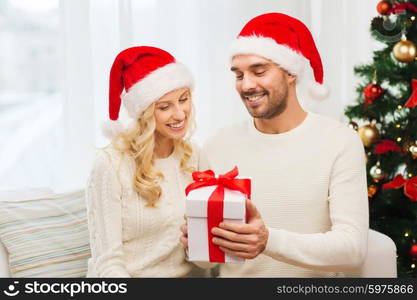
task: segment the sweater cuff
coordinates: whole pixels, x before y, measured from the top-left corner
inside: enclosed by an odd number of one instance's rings
[[[284,234],[283,230],[267,227],[268,231],[269,231],[268,240],[265,248],[263,252],[263,254],[271,257],[275,259],[278,257],[276,256],[281,256],[282,251],[284,244]]]

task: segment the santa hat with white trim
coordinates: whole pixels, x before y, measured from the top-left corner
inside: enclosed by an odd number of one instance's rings
[[[301,79],[303,75],[310,67],[314,78],[310,78],[311,82],[309,91],[311,96],[316,99],[323,99],[327,97],[329,92],[327,88],[323,86],[323,69],[322,62],[311,33],[307,27],[299,20],[290,16],[280,13],[268,13],[256,17],[249,21],[240,32],[236,40],[232,42],[231,51],[231,57],[241,54],[255,54],[271,60],[290,73],[297,76],[297,82]]]
[[[191,74],[187,68],[182,64],[176,61],[174,57],[169,53],[159,48],[146,46],[130,47],[124,50],[118,54],[111,68],[110,74],[109,93],[109,113],[110,121],[106,121],[103,127],[103,132],[106,137],[112,138],[122,131],[123,127],[118,119],[121,103],[123,102],[129,116],[134,119],[139,119],[143,111],[151,104],[167,93],[176,89],[186,87],[193,89],[193,79]]]

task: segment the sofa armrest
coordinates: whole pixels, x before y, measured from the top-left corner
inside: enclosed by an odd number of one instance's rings
[[[370,229],[368,236],[368,250],[363,265],[356,271],[349,273],[345,273],[345,277],[354,277],[377,278],[385,277],[388,278],[397,278],[397,259],[396,246],[391,238],[384,234]]]
[[[0,278],[10,277],[10,272],[8,260],[8,254],[6,249],[0,240]]]

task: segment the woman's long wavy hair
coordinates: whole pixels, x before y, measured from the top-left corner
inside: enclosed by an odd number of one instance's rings
[[[160,171],[154,168],[155,156],[154,148],[155,146],[155,133],[156,127],[154,114],[155,108],[154,102],[143,112],[140,118],[136,121],[132,127],[123,132],[112,141],[113,146],[119,151],[129,155],[135,160],[136,170],[135,175],[133,179],[134,187],[138,194],[147,201],[146,206],[151,207],[155,207],[162,194],[162,190],[159,183],[164,177]],[[194,114],[194,107],[193,106],[188,117],[188,124],[189,124],[187,136],[182,139],[174,140],[174,155],[180,159],[180,167],[183,172],[189,174],[196,170],[188,166],[192,153],[192,148],[189,139],[195,127]]]

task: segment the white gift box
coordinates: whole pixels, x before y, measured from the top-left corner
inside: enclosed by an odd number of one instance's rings
[[[217,186],[207,186],[192,190],[191,190],[186,198],[186,212],[188,227],[188,256],[190,261],[198,261],[209,262],[209,246],[208,235],[207,210],[208,200]],[[246,207],[245,208],[246,195],[238,191],[232,190],[225,188],[224,193],[223,216],[224,222],[241,223],[245,223]],[[225,254],[225,262],[243,262],[244,259]]]

